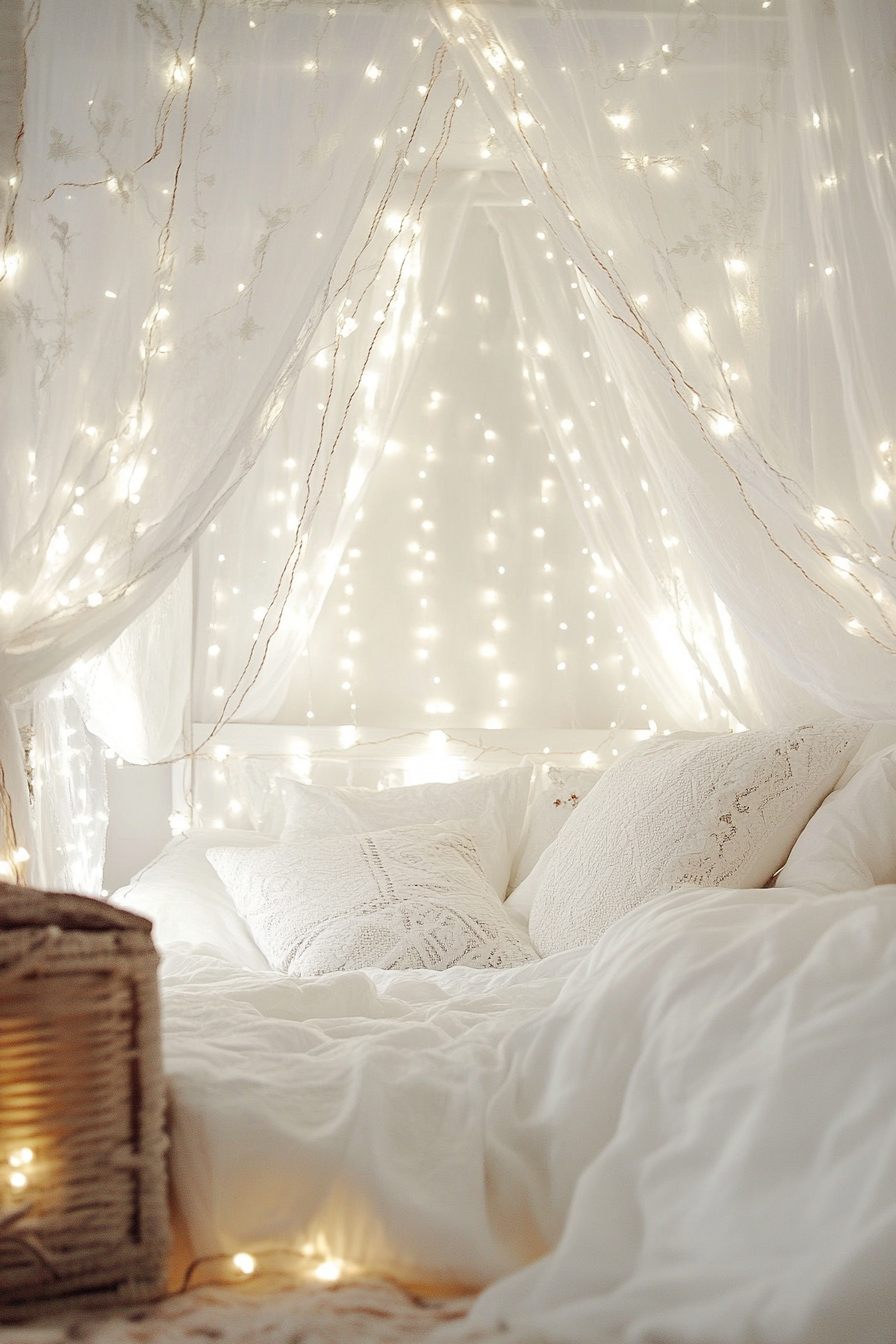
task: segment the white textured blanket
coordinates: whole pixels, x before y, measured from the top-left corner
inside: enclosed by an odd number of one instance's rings
[[[769,1344],[892,1344],[896,1319],[896,886],[822,898],[790,890],[683,892],[659,898],[616,923],[591,952],[564,954],[512,971],[340,975],[305,982],[235,969],[195,952],[169,955],[164,969],[167,1055],[175,1096],[174,1167],[178,1196],[199,1253],[315,1243],[337,1257],[419,1281],[492,1285],[446,1338],[544,1338],[596,1344],[612,1341]]]

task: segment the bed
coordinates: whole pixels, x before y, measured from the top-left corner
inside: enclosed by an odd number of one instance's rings
[[[896,1333],[896,1063],[896,727],[834,721],[732,736],[681,734],[656,742],[582,733],[523,765],[510,744],[461,744],[371,733],[344,747],[307,736],[280,753],[250,733],[211,743],[175,809],[175,826],[189,805],[243,825],[193,827],[113,899],[153,918],[161,947],[165,1052],[172,1093],[173,1184],[197,1256],[265,1256],[291,1249],[327,1264],[479,1295],[469,1315],[436,1331],[433,1339],[730,1341],[886,1341]],[[439,970],[415,963],[433,930],[400,944],[412,964],[330,966],[333,922],[283,929],[282,901],[308,909],[373,837],[401,835],[400,858],[380,839],[372,850],[395,890],[433,827],[451,863],[466,854],[470,805],[480,827],[497,817],[505,857],[489,879],[506,883],[475,926],[505,950],[483,963],[481,948]]]

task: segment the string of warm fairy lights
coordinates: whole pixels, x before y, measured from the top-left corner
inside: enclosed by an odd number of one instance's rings
[[[738,410],[735,383],[740,376],[717,351],[706,314],[688,306],[679,292],[684,327],[693,341],[708,352],[711,367],[719,372],[723,397],[701,395],[648,320],[649,296],[630,293],[611,255],[595,247],[552,175],[549,137],[529,104],[523,62],[506,52],[483,17],[459,5],[450,11],[456,45],[476,46],[491,70],[484,86],[511,130],[511,137],[541,168],[538,203],[553,222],[547,227],[574,234],[578,260],[601,284],[587,286],[591,303],[622,325],[655,357],[705,443],[735,481],[742,501],[776,550],[817,590],[837,605],[849,633],[867,637],[890,653],[896,648],[896,616],[889,593],[896,527],[890,539],[890,555],[864,536],[854,522],[823,506],[814,506],[797,484],[778,469],[751,435]],[[750,499],[746,480],[726,442],[742,455],[751,450],[758,465],[807,518],[807,527],[794,529],[807,550],[832,576],[822,580],[775,536]],[[147,387],[143,378],[138,408],[130,410],[113,443],[106,473],[90,489],[103,486],[116,470],[126,482],[129,501],[137,503],[147,468],[137,461],[151,421],[141,401]],[[167,73],[169,91],[160,130],[164,137],[177,96],[182,96],[181,138],[188,118],[199,32],[205,7],[201,6],[189,56],[177,54]],[[669,155],[637,155],[633,148],[622,148],[618,160],[654,193],[656,182],[674,184],[680,172],[679,160]],[[677,28],[675,37],[638,62],[622,62],[617,77],[621,85],[646,72],[669,78],[684,49]],[[159,335],[168,316],[164,293],[155,294],[141,354],[144,370],[166,348]],[[749,258],[736,254],[725,261],[737,312],[743,316],[749,303]],[[60,609],[98,605],[109,598],[79,578],[53,599]],[[893,472],[892,438],[879,444],[880,469],[872,492],[875,503],[885,506],[891,495]],[[350,647],[342,657],[342,688],[350,698],[350,715],[357,717],[358,660]],[[7,818],[3,873],[18,879],[24,858]],[[422,530],[428,519],[421,513],[421,535],[413,540],[423,576],[438,554]],[[254,658],[252,685],[264,660],[263,651],[280,622],[274,614],[262,640],[255,638],[246,669]],[[247,685],[240,681],[224,699],[217,728],[236,715]],[[22,261],[13,245],[9,212],[2,278],[13,279]],[[611,125],[621,136],[630,130],[637,106],[632,104],[607,113]],[[433,673],[432,714],[447,714],[453,701],[442,697],[441,673]],[[50,555],[60,562],[72,544],[62,524],[50,542]],[[350,599],[355,555],[350,550],[343,566],[343,597]],[[83,518],[87,502],[83,485],[73,489],[72,518]],[[500,644],[501,627],[493,624],[494,636],[481,644],[485,661]],[[13,611],[20,596],[9,590],[0,593],[0,612]],[[819,190],[834,191],[842,179],[832,166]],[[161,236],[164,257],[174,208],[173,192]],[[126,184],[111,174],[98,185],[120,194]],[[347,629],[350,646],[364,640],[356,619]],[[427,621],[419,629],[432,629],[430,597],[420,598]],[[101,573],[96,547],[85,552],[85,561]],[[849,603],[848,590],[866,599],[865,609]],[[820,130],[825,113],[813,111],[810,128]],[[8,790],[0,777],[4,813],[10,810]],[[287,565],[281,578],[289,587],[296,569]],[[330,446],[333,453],[345,424],[344,415]],[[431,662],[428,648],[420,644],[420,663]],[[497,711],[510,708],[507,695],[498,697]],[[97,426],[83,425],[84,435],[97,437]],[[277,604],[271,603],[259,619],[260,625]],[[835,266],[824,264],[824,275],[834,276]],[[14,192],[21,180],[18,158]],[[869,565],[882,574],[879,586]],[[436,465],[427,458],[422,472]],[[507,619],[497,612],[492,623]]]
[[[261,672],[271,640],[277,632],[301,558],[304,535],[313,518],[327,482],[329,468],[346,427],[352,402],[358,391],[382,326],[376,325],[357,380],[337,412],[339,420],[335,431],[327,431],[328,415],[334,407],[333,394],[337,357],[343,337],[358,325],[352,318],[340,323],[333,351],[331,385],[322,405],[319,444],[307,474],[301,513],[294,523],[295,545],[280,574],[272,600],[256,617],[263,624],[268,611],[276,612],[260,642],[256,631],[243,669],[221,710],[219,725],[233,717]],[[408,162],[407,155],[443,69],[444,45],[436,52],[427,83],[420,90],[423,100],[409,135],[407,126],[400,128],[409,139],[395,151],[381,200],[373,212],[368,234],[339,288],[330,296],[334,304],[351,284],[361,257],[368,251]],[[139,449],[153,422],[144,407],[151,358],[165,351],[157,338],[159,324],[169,317],[164,298],[156,294],[145,328],[147,333],[140,346],[141,370],[138,403],[112,445],[111,465],[119,465],[122,441]],[[155,157],[159,154],[178,93],[182,96],[182,113],[179,131],[182,155],[195,72],[200,28],[207,6],[201,5],[188,60],[177,53],[165,72],[169,94],[159,121]],[[419,231],[418,220],[437,176],[439,160],[449,137],[455,107],[460,105],[461,78],[458,74],[458,97],[449,105],[435,147],[419,170],[411,202],[399,224]],[[4,780],[0,778],[0,794],[7,817],[0,873],[22,882],[26,851],[15,843],[11,800]],[[161,280],[170,270],[166,263],[175,203],[175,190],[171,189],[160,237],[160,261],[155,274],[163,290],[172,288]],[[139,504],[139,489],[149,467],[136,465],[136,458],[126,467],[128,500]],[[358,297],[359,304],[378,280],[390,249],[383,248]],[[403,247],[395,286],[384,303],[383,321],[396,291],[400,291],[402,272],[411,249]],[[71,547],[64,528],[59,528],[51,546],[63,556]],[[87,187],[105,185],[113,195],[122,187],[117,177],[109,177],[98,183],[60,184]],[[19,595],[8,590],[0,595],[0,611],[13,611]],[[84,488],[76,489],[73,513],[84,516]],[[4,279],[17,270],[18,255],[7,252]],[[382,71],[370,62],[364,77],[375,83]],[[102,592],[88,593],[87,605],[96,606],[104,600]],[[310,482],[322,460],[324,464],[314,493]],[[101,558],[95,546],[85,556],[89,564]],[[55,605],[70,607],[70,598],[58,593]],[[383,149],[383,138],[372,141],[375,156]],[[98,429],[89,425],[84,432],[95,437]],[[170,759],[168,763],[189,757],[191,751]],[[413,48],[420,49],[423,39],[413,38]],[[80,589],[80,580],[69,586]],[[343,299],[343,309],[352,300]]]
[[[567,514],[566,496],[530,408],[534,398],[518,353],[493,349],[505,341],[507,294],[488,287],[487,277],[465,279],[476,254],[463,252],[454,259],[458,277],[438,308],[432,358],[424,353],[409,403],[371,486],[364,512],[311,636],[311,652],[285,712],[292,720],[363,723],[395,721],[396,713],[493,729],[534,722],[533,707],[547,723],[554,712],[544,687],[550,679],[567,715],[578,699],[584,722],[657,728],[638,684],[640,670],[629,654],[624,679],[619,672],[626,653],[619,615],[608,616],[605,566],[575,540],[579,526]],[[479,400],[465,365],[440,370],[445,377],[434,387],[430,379],[446,361],[440,351],[447,340],[449,348],[489,346],[489,382],[499,394]],[[390,594],[390,625],[384,628],[381,593]],[[470,556],[477,555],[478,583],[470,582]],[[537,668],[542,669],[536,706],[531,703]],[[464,481],[463,498],[457,499],[457,462]],[[509,477],[514,484],[509,523],[507,491]],[[521,711],[521,693],[529,692],[528,711]],[[293,709],[307,692],[309,709]],[[467,246],[482,247],[479,232]],[[579,664],[592,675],[581,682]],[[394,633],[405,632],[397,649]]]
[[[512,140],[524,146],[526,161],[517,166],[537,170],[540,204],[560,236],[571,235],[586,271],[600,277],[607,289],[588,286],[597,306],[639,340],[654,357],[707,447],[730,475],[743,502],[775,550],[840,611],[846,629],[853,635],[865,635],[887,652],[896,652],[896,604],[889,603],[884,588],[866,580],[858,569],[865,561],[878,567],[891,559],[849,523],[853,551],[845,556],[850,540],[841,533],[836,537],[837,549],[828,550],[804,528],[796,528],[797,534],[827,566],[836,581],[849,581],[871,600],[884,633],[875,633],[868,621],[855,618],[836,584],[819,581],[774,534],[751,500],[745,479],[721,445],[736,432],[739,447],[752,449],[764,472],[776,480],[801,512],[830,531],[835,519],[832,510],[813,508],[808,495],[765,454],[742,419],[730,380],[723,380],[728,404],[721,408],[694,387],[647,318],[645,307],[648,296],[633,296],[610,257],[592,242],[559,185],[553,179],[550,165],[556,162],[546,128],[529,106],[523,60],[509,55],[482,14],[457,6],[450,10],[456,44],[482,57],[492,75],[484,83],[510,130]],[[655,69],[667,77],[673,58],[682,53],[668,43],[641,61],[620,63],[618,78],[627,82],[642,71]],[[675,178],[675,167],[666,157],[641,159],[623,152],[619,163],[645,177],[647,169],[658,166],[664,178]],[[704,316],[693,309],[686,313],[686,326],[701,342],[712,345]],[[748,267],[743,257],[733,257],[728,264],[729,276],[742,276]],[[630,113],[611,113],[609,119],[620,132],[629,128]],[[724,373],[729,366],[712,346],[713,362]],[[821,183],[827,189],[837,186],[838,176],[832,171]],[[881,453],[888,456],[892,440],[881,443]],[[817,130],[822,121],[816,111],[811,124]],[[533,138],[537,131],[541,141],[537,147]],[[835,268],[824,267],[828,276]]]
[[[336,412],[337,427],[328,433],[328,420],[333,407],[337,367],[343,339],[358,328],[353,317],[338,330],[329,365],[328,385],[323,402],[317,406],[321,413],[319,439],[306,473],[301,510],[293,525],[293,546],[279,574],[270,603],[261,612],[259,628],[249,647],[249,653],[231,692],[227,695],[215,726],[215,731],[238,713],[241,705],[261,675],[272,642],[281,627],[285,610],[295,583],[307,533],[325,491],[330,468],[349,421],[353,402],[364,383],[365,375],[395,296],[400,292],[403,274],[411,249],[406,246],[399,249],[400,258],[397,276],[377,315],[361,367],[347,397]],[[412,202],[390,231],[400,235],[408,226],[413,234],[420,231],[420,219],[437,178],[439,162],[449,141],[455,109],[461,104],[462,81],[458,75],[457,95],[445,114],[434,149],[429,152],[416,183]],[[413,128],[400,128],[408,135],[407,149],[413,145],[429,97],[442,72],[444,48],[436,54],[429,84],[425,87],[424,100]],[[385,219],[386,210],[397,180],[395,172],[376,210],[364,247]],[[358,301],[351,301],[356,312],[380,276],[389,252],[388,246],[379,257],[374,272],[362,288]],[[347,288],[363,253],[362,248],[342,288]],[[312,479],[322,460],[324,464],[318,482],[312,488]],[[401,151],[395,160],[406,163],[408,155]]]
[[[369,1274],[364,1267],[336,1256],[319,1239],[300,1246],[284,1246],[197,1257],[187,1266],[178,1289],[167,1296],[180,1296],[198,1287],[225,1286],[258,1281],[268,1287],[279,1279],[291,1285],[298,1283],[330,1287],[362,1280]],[[55,1274],[52,1259],[28,1220],[33,1208],[33,1197],[41,1191],[42,1167],[39,1151],[28,1145],[20,1145],[8,1151],[0,1161],[0,1171],[5,1170],[2,1180],[10,1201],[0,1214],[0,1245],[23,1250],[37,1259],[51,1274]],[[413,1292],[391,1276],[378,1273],[377,1280],[391,1284],[413,1298]]]
[[[391,1274],[381,1271],[372,1272],[364,1266],[338,1258],[315,1243],[307,1243],[301,1248],[286,1246],[214,1255],[196,1259],[188,1266],[178,1289],[168,1295],[169,1299],[179,1297],[197,1288],[247,1286],[271,1291],[279,1287],[302,1286],[336,1291],[372,1281],[397,1290],[413,1305],[424,1310],[439,1310],[439,1320],[445,1320],[445,1307],[449,1301],[460,1318],[469,1307],[469,1296],[456,1291],[443,1293],[434,1288],[426,1292],[414,1288]]]

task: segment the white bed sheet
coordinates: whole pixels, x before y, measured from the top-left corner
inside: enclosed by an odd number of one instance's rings
[[[341,1257],[410,1278],[488,1284],[466,1325],[450,1328],[444,1338],[532,1339],[532,1330],[556,1340],[771,1344],[890,1344],[896,1329],[896,886],[821,897],[793,890],[700,890],[659,897],[612,926],[596,947],[505,972],[356,973],[303,981],[236,968],[210,955],[169,950],[163,969],[166,1054],[174,1095],[173,1167],[177,1193],[199,1254],[314,1241]]]

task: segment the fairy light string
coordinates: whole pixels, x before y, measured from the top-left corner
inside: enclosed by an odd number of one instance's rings
[[[542,163],[541,195],[552,200],[554,212],[562,208],[579,244],[579,255],[589,258],[588,271],[596,267],[619,306],[584,274],[592,300],[610,317],[639,339],[663,369],[669,383],[705,445],[733,479],[742,502],[777,551],[823,596],[834,603],[854,633],[864,634],[888,653],[896,651],[896,622],[865,573],[865,561],[879,565],[890,560],[849,520],[833,516],[825,521],[814,511],[821,533],[795,525],[796,537],[820,563],[830,565],[840,583],[846,582],[872,605],[874,619],[862,618],[837,586],[818,577],[778,540],[751,501],[748,478],[731,452],[723,451],[706,422],[730,419],[764,471],[777,480],[787,497],[795,501],[804,515],[813,517],[813,503],[797,482],[773,464],[742,418],[733,388],[723,380],[725,397],[703,400],[624,282],[617,266],[594,247],[573,210],[562,187],[554,183],[544,161],[557,163],[546,132],[548,151],[543,157],[527,127],[536,123],[526,104],[525,90],[516,77],[514,64],[510,60],[498,74],[512,113],[513,134],[525,147],[526,155],[517,154],[513,166],[531,173],[534,162]],[[317,447],[305,480],[305,491],[292,549],[279,574],[270,606],[274,619],[263,619],[258,631],[263,635],[255,640],[218,717],[214,732],[234,719],[261,674],[272,640],[280,629],[304,552],[308,529],[318,508],[361,381],[359,377],[343,406],[338,424],[333,428],[337,359],[342,348],[342,334],[337,332],[329,386]],[[180,123],[180,157],[176,167],[167,218],[160,235],[157,279],[168,263],[171,232],[189,114],[192,80],[188,74],[182,90],[171,90],[156,139],[154,158],[161,151],[176,95],[183,92],[183,113]],[[159,320],[157,303],[147,337],[140,394],[140,415]],[[490,26],[467,9],[457,12],[491,47],[499,45]],[[157,561],[103,600],[110,601],[129,592],[134,584],[149,576],[164,560]],[[660,228],[661,220],[655,195],[645,171],[639,173]],[[628,81],[654,60],[626,64],[621,74]],[[202,0],[192,46],[194,60],[207,4]],[[432,187],[404,214],[404,224],[416,208],[415,220],[428,199]],[[721,355],[708,328],[711,355],[718,370],[721,365]],[[380,328],[376,329],[360,371],[366,372]],[[31,32],[40,10],[40,0],[35,0],[28,13]],[[666,57],[667,65],[681,57],[677,37]],[[551,229],[557,239],[570,231],[555,218]],[[385,209],[385,198],[367,237],[369,243]],[[9,798],[4,779],[0,778],[4,812]],[[672,272],[678,300],[686,307],[676,275]],[[343,285],[343,293],[356,274],[354,263]],[[837,547],[823,539],[827,531],[837,537]],[[649,165],[662,167],[662,158],[652,156]],[[399,155],[392,166],[393,177],[399,173]],[[17,166],[19,162],[21,131],[16,142]],[[890,537],[891,552],[896,544],[896,527]],[[12,214],[7,217],[7,238],[9,242]],[[315,490],[315,471],[323,478]],[[186,760],[193,752],[168,759]],[[196,750],[200,751],[211,739],[211,734]],[[440,49],[440,60],[444,60],[445,47]],[[107,185],[103,182],[76,186]],[[361,296],[368,294],[372,279]],[[390,296],[385,312],[393,301]]]
[[[528,154],[525,163],[512,159],[523,180],[527,180],[526,168],[538,173],[541,193],[554,210],[559,207],[582,250],[603,275],[624,311],[618,312],[596,286],[590,285],[592,295],[608,316],[641,341],[667,375],[673,391],[706,446],[731,477],[743,503],[777,552],[814,588],[834,604],[845,618],[853,615],[843,599],[813,575],[778,541],[751,501],[744,478],[709,433],[693,402],[704,406],[703,399],[648,322],[616,271],[592,245],[565,194],[552,182],[547,165],[553,158],[547,133],[528,108],[517,78],[515,63],[504,55],[500,40],[480,15],[459,7],[451,11],[453,21],[468,23],[488,61],[488,52],[500,52],[503,59],[489,61],[508,98],[510,135],[522,142]],[[769,461],[742,422],[730,387],[728,393],[738,426],[768,472],[779,481],[783,489],[806,512],[809,500],[790,478]],[[862,632],[887,653],[896,653],[896,627],[882,610],[879,616],[891,637],[889,641],[860,623]],[[546,158],[539,153],[527,129],[539,125],[548,148]],[[870,559],[883,558],[871,541],[861,538]],[[834,555],[819,548],[824,560],[833,568]],[[717,418],[724,416],[720,410],[707,405],[706,413]],[[475,63],[476,57],[459,55],[459,64]],[[456,37],[467,53],[473,45]],[[558,239],[567,231],[565,223],[555,235]],[[855,578],[854,571],[840,571],[851,578]]]
[[[246,697],[260,677],[272,641],[282,625],[286,604],[292,591],[302,556],[304,539],[323,496],[332,462],[344,432],[352,406],[385,323],[377,323],[358,374],[342,409],[339,424],[326,450],[324,446],[327,421],[334,396],[338,354],[342,344],[342,335],[337,333],[328,389],[317,445],[305,479],[305,492],[301,514],[296,525],[292,550],[279,575],[269,607],[277,607],[276,618],[264,638],[260,657],[255,657],[257,642],[253,644],[235,684],[224,704],[212,732],[195,750],[200,751],[221,727],[236,715]],[[457,103],[464,87],[462,79],[458,74],[456,99],[452,100],[445,114],[436,147],[429,155],[419,176],[412,202],[402,219],[402,228],[411,220],[418,222],[437,180],[439,163],[449,140]],[[399,291],[411,249],[405,249],[392,290],[382,311],[387,315]],[[374,275],[361,292],[361,301],[379,278],[388,252],[387,248]],[[325,455],[325,465],[316,494],[312,500],[312,481],[316,467]],[[445,49],[441,48],[427,98],[441,73]],[[421,197],[417,197],[430,166],[434,170],[429,184]],[[389,201],[385,197],[378,207],[376,217],[380,223]],[[422,107],[408,143],[412,143],[423,115]],[[183,758],[175,757],[168,764]],[[256,666],[249,677],[253,662]]]

